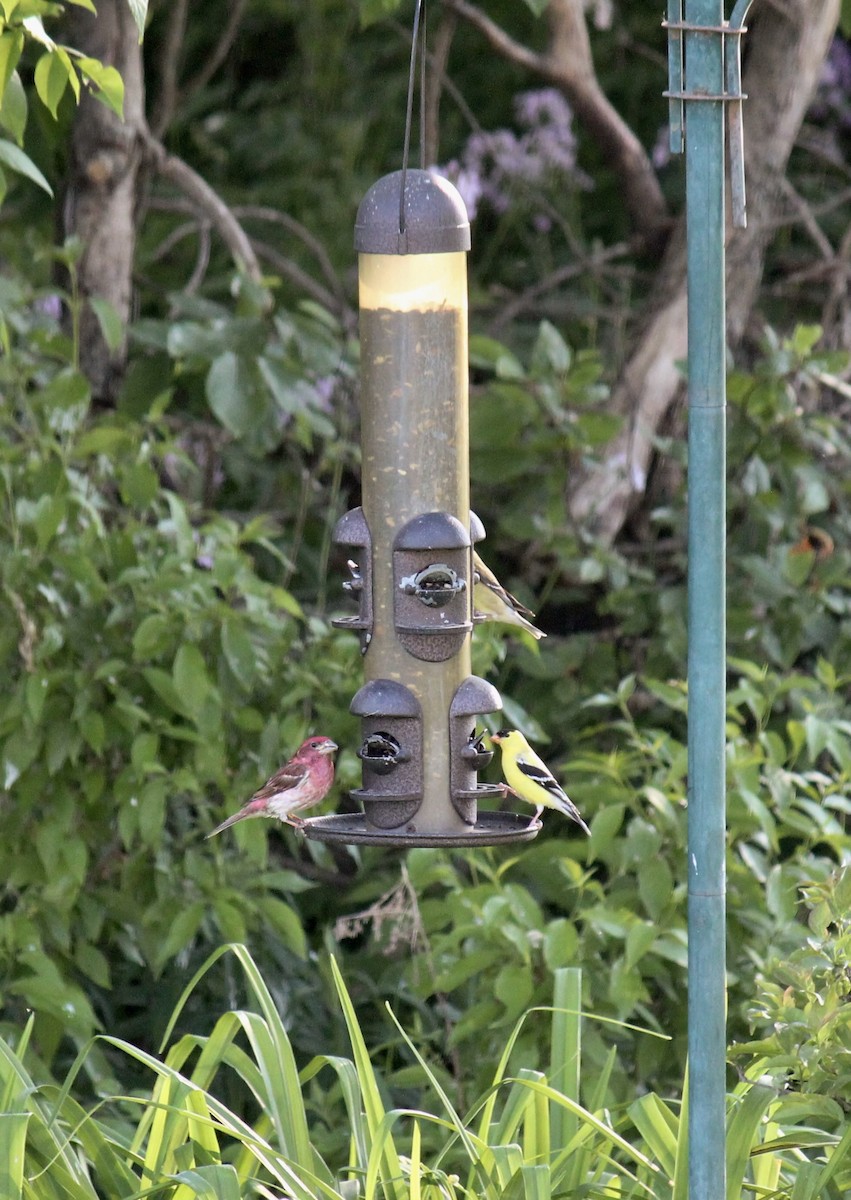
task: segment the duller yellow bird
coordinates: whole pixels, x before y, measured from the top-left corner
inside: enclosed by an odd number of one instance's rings
[[[491,735],[491,741],[499,746],[502,753],[502,765],[504,777],[510,791],[519,798],[537,807],[533,820],[537,820],[544,808],[556,809],[579,825],[587,835],[591,832],[578,810],[543,762],[531,748],[523,734],[517,730],[503,729]]]
[[[475,551],[473,555],[475,576],[473,595],[474,616],[487,620],[519,627],[530,633],[537,639],[543,638],[547,635],[530,622],[534,614],[524,606],[502,586],[494,574]]]

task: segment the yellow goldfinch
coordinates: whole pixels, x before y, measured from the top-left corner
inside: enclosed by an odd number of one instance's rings
[[[526,608],[502,586],[497,578],[482,560],[475,550],[473,555],[475,576],[473,595],[474,615],[483,619],[520,627],[539,639],[546,636],[543,632],[534,626],[529,619],[535,615]]]
[[[590,836],[590,830],[576,807],[542,761],[531,748],[523,734],[517,730],[504,729],[490,736],[491,740],[501,748],[503,772],[510,791],[519,798],[538,807],[533,820],[537,820],[545,807],[557,809],[576,823]]]

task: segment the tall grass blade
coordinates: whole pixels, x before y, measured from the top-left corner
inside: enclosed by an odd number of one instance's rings
[[[322,1166],[313,1152],[295,1059],[289,1039],[272,997],[259,970],[245,946],[230,944],[219,948],[208,957],[184,989],[173,1012],[163,1038],[162,1049],[168,1044],[186,1001],[198,983],[224,953],[233,953],[241,966],[249,988],[258,1004],[263,1022],[254,1014],[236,1013],[250,1041],[265,1087],[264,1106],[273,1123],[285,1156],[294,1163],[312,1172]]]
[[[360,1082],[354,1063],[341,1057],[322,1055],[314,1058],[300,1073],[303,1085],[308,1082],[326,1065],[331,1067],[336,1073],[341,1089],[348,1119],[354,1152],[354,1166],[365,1173],[369,1156],[368,1139]]]
[[[6,1200],[21,1200],[23,1193],[24,1166],[27,1129],[31,1114],[26,1112],[0,1112],[0,1195]]]
[[[526,1163],[521,1168],[521,1175],[524,1187],[525,1200],[551,1200],[551,1178],[548,1166],[544,1165],[534,1165]]]
[[[291,1200],[316,1200],[319,1196],[329,1200],[339,1200],[339,1192],[308,1168],[292,1163],[255,1130],[214,1097],[206,1093],[212,1121],[219,1132],[250,1150],[252,1160],[262,1165]],[[191,1082],[152,1055],[129,1043],[105,1036],[103,1040],[152,1070],[157,1077],[167,1077],[174,1083],[192,1088]],[[116,1097],[116,1100],[132,1103],[139,1101],[131,1097]],[[144,1102],[149,1107],[153,1102],[149,1100]]]
[[[764,1114],[775,1097],[773,1089],[755,1084],[751,1086],[740,1100],[734,1099],[734,1107],[728,1115],[726,1139],[727,1181],[727,1200],[740,1200],[752,1151],[758,1145],[759,1139],[758,1135]]]
[[[346,1024],[360,1086],[368,1131],[373,1143],[378,1133],[385,1115],[380,1093],[367,1048],[348,992],[336,961],[332,956],[330,960],[333,977]],[[385,1196],[391,1196],[398,1200],[406,1200],[406,1189],[403,1184],[401,1164],[394,1144],[390,1136],[384,1136],[380,1148],[381,1178]]]
[[[549,1081],[552,1086],[577,1104],[580,1100],[581,1022],[581,1000],[582,970],[577,968],[558,968],[555,973],[550,1055]],[[577,1130],[577,1118],[562,1106],[553,1105],[550,1118],[554,1148],[560,1149],[573,1139]]]
[[[680,1127],[680,1120],[654,1092],[641,1097],[628,1107],[628,1114],[639,1133],[649,1153],[653,1155],[661,1170],[668,1179],[673,1180],[675,1175]]]
[[[689,1182],[689,1070],[687,1062],[684,1074],[683,1091],[680,1110],[675,1162],[673,1180],[673,1200],[688,1200]]]
[[[821,1172],[811,1196],[820,1197],[828,1186],[836,1183],[838,1174],[842,1168],[848,1168],[851,1155],[851,1124],[845,1131],[840,1141],[830,1153],[828,1161]],[[844,1184],[844,1189],[839,1189],[842,1194],[848,1194],[851,1189],[851,1169],[843,1176]]]
[[[409,1200],[421,1200],[421,1133],[419,1121],[414,1120],[413,1125],[410,1158]]]
[[[198,1167],[185,1170],[174,1176],[173,1182],[179,1185],[173,1194],[172,1200],[227,1200],[241,1200],[240,1181],[234,1168],[228,1165],[218,1164]]]

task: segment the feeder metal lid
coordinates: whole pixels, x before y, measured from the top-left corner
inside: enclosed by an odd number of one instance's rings
[[[382,177],[368,190],[359,207],[355,227],[355,250],[362,253],[395,255],[464,252],[469,250],[471,245],[469,221],[464,203],[456,188],[447,180],[431,171],[410,169],[405,174],[405,230],[400,230],[400,206],[403,171],[398,171]]]

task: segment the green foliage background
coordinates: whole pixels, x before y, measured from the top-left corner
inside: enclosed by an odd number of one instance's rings
[[[670,1095],[680,1087],[684,1063],[686,765],[684,451],[678,435],[658,447],[668,483],[613,549],[567,518],[566,476],[603,452],[618,423],[606,406],[621,342],[601,320],[597,279],[582,278],[564,312],[538,314],[494,338],[484,321],[498,289],[562,255],[559,229],[532,242],[525,207],[485,218],[472,263],[472,503],[487,527],[486,556],[509,587],[535,606],[550,637],[539,649],[479,630],[474,665],[504,693],[507,717],[537,739],[593,828],[587,844],[553,820],[532,846],[472,853],[331,851],[254,822],[211,844],[203,834],[252,790],[310,730],[340,743],[338,799],[358,783],[356,720],[347,711],[362,671],[356,641],[329,624],[344,609],[333,523],[359,496],[351,219],[363,190],[398,159],[406,46],[392,23],[358,29],[355,8],[334,1],[251,4],[240,53],[174,124],[174,144],[233,202],[275,203],[320,233],[348,301],[334,315],[273,279],[256,289],[215,257],[199,295],[179,290],[193,260],[188,241],[163,263],[156,250],[174,218],[157,211],[145,225],[141,252],[142,312],[132,328],[128,380],[114,412],[93,407],[72,331],[53,317],[56,255],[70,272],[66,311],[80,311],[73,278],[79,246],[54,251],[24,182],[13,184],[0,233],[0,424],[0,655],[6,684],[0,702],[0,982],[3,1032],[11,1037],[33,1012],[31,1051],[39,1072],[60,1071],[96,1029],[154,1050],[189,976],[225,940],[250,944],[301,1061],[340,1050],[343,1036],[328,954],[339,954],[364,1034],[395,1094],[414,1103],[423,1085],[409,1046],[387,1022],[381,1003],[389,994],[405,1029],[459,1105],[483,1092],[518,1017],[552,1001],[556,971],[581,966],[588,1079],[606,1070],[606,1104],[627,1104],[638,1086]],[[825,1097],[824,1126],[835,1129],[848,1105],[849,1066],[839,937],[848,940],[843,906],[812,921],[801,901],[847,892],[851,761],[848,429],[846,355],[821,349],[820,330],[787,310],[730,372],[728,806],[730,1029],[738,1061]],[[622,236],[605,175],[594,193],[569,197],[571,228],[585,243]],[[512,72],[494,89],[490,61],[466,81],[468,98],[487,129],[511,121]],[[184,1019],[208,1024],[244,996],[238,975],[205,976],[188,999]],[[619,72],[621,47],[601,39],[601,74],[631,107],[662,88],[653,71]],[[105,1045],[86,1058],[86,1087],[96,1094],[118,1073],[130,1089],[137,1067]],[[46,173],[61,155],[65,96],[56,128],[41,119],[27,126],[27,151]],[[517,1033],[512,1062],[531,1070],[546,1065],[547,1035],[532,1018]],[[641,268],[615,291],[628,325],[646,282]],[[538,36],[531,11],[503,3],[494,11],[526,36]],[[190,22],[187,58],[203,62],[212,28]],[[283,56],[271,77],[253,51],[271,39]],[[446,126],[447,155],[465,136],[456,113]],[[163,27],[154,13],[147,50],[154,65]],[[633,38],[649,37],[645,16],[634,17]]]

